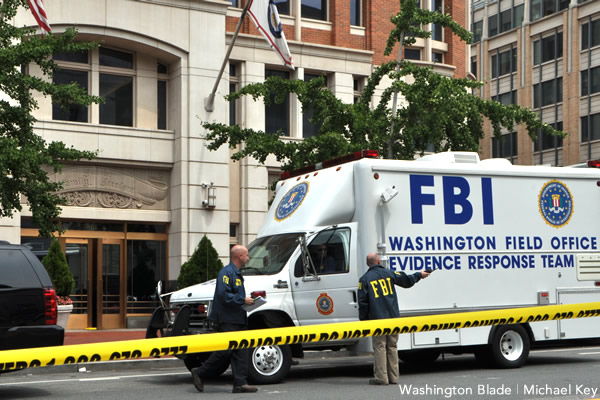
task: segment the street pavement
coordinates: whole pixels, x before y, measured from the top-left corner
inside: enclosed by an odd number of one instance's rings
[[[95,371],[108,371],[125,370],[141,368],[165,368],[184,367],[183,361],[171,356],[157,358],[149,358],[88,363],[82,363],[35,368],[30,368],[14,372],[10,374],[38,375],[45,374],[75,372],[80,372],[93,369]],[[130,329],[100,330],[90,329],[88,330],[71,330],[65,331],[64,345],[71,345],[131,340],[145,339],[146,329]]]
[[[12,372],[12,374],[37,375],[59,373],[73,373],[91,371],[91,370],[101,372],[138,369],[171,368],[185,367],[183,361],[173,356],[165,356],[158,358],[151,357],[139,359],[123,360],[86,363],[81,363],[34,368],[29,368],[19,371]],[[65,331],[64,345],[71,345],[131,340],[145,339],[146,329],[131,329],[99,330],[91,329],[89,330],[71,330]],[[349,354],[346,350],[332,351],[304,351],[304,359],[315,359],[339,357],[343,357]],[[365,354],[352,354],[355,356]]]

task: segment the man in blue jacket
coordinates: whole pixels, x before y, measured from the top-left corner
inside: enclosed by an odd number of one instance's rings
[[[219,332],[241,331],[247,329],[247,312],[243,309],[243,305],[251,305],[255,300],[245,294],[244,281],[241,271],[249,260],[248,251],[244,246],[236,245],[230,251],[231,262],[220,270],[216,280],[216,288],[209,317],[216,325]],[[210,375],[210,371],[230,359],[233,376],[233,393],[255,393],[258,389],[247,384],[249,354],[247,349],[237,349],[213,352],[209,358],[199,367],[192,369],[194,385],[199,392],[204,392],[204,379]]]
[[[394,287],[396,285],[406,288],[411,287],[422,278],[426,278],[430,273],[425,271],[409,275],[402,272],[394,272],[381,266],[380,256],[375,253],[370,253],[367,257],[368,270],[359,280],[358,292],[359,314],[359,320],[366,320],[396,318],[400,317],[397,297]],[[397,384],[399,375],[397,343],[398,335],[392,335],[372,336],[374,359],[374,379],[369,379],[369,384],[378,385]]]

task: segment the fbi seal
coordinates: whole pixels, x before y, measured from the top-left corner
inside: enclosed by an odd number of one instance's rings
[[[573,213],[573,198],[567,186],[558,180],[553,180],[544,184],[539,195],[539,210],[546,223],[556,228],[560,228],[568,223]]]
[[[285,194],[281,200],[278,205],[274,216],[277,221],[281,221],[287,218],[292,215],[301,204],[305,198],[308,192],[309,186],[308,182],[303,182],[298,184],[291,189]]]
[[[334,306],[332,298],[325,293],[321,293],[317,299],[316,303],[318,312],[323,315],[329,315],[333,312],[334,308]]]

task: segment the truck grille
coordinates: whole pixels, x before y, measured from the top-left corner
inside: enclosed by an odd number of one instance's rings
[[[211,301],[205,301],[203,302],[197,302],[176,304],[172,304],[172,306],[177,306],[188,305],[190,308],[190,328],[194,330],[202,329],[206,329],[208,326],[208,314],[210,310]]]

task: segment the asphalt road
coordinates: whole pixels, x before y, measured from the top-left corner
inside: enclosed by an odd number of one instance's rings
[[[447,356],[425,369],[416,370],[402,363],[400,384],[379,387],[367,385],[372,373],[372,363],[370,356],[352,357],[315,358],[304,360],[294,367],[285,382],[275,385],[260,386],[258,394],[231,394],[231,376],[228,371],[221,377],[206,384],[204,393],[200,394],[194,389],[189,372],[183,367],[161,367],[155,363],[146,365],[152,368],[143,368],[142,362],[138,368],[109,371],[95,370],[92,366],[84,372],[75,372],[31,375],[24,372],[0,375],[0,399],[92,399],[122,399],[126,400],[187,399],[210,398],[215,399],[246,398],[303,399],[456,399],[585,399],[600,398],[600,381],[597,374],[600,369],[600,346],[571,348],[556,350],[538,350],[531,353],[529,362],[523,368],[504,370],[481,368],[472,355]]]

